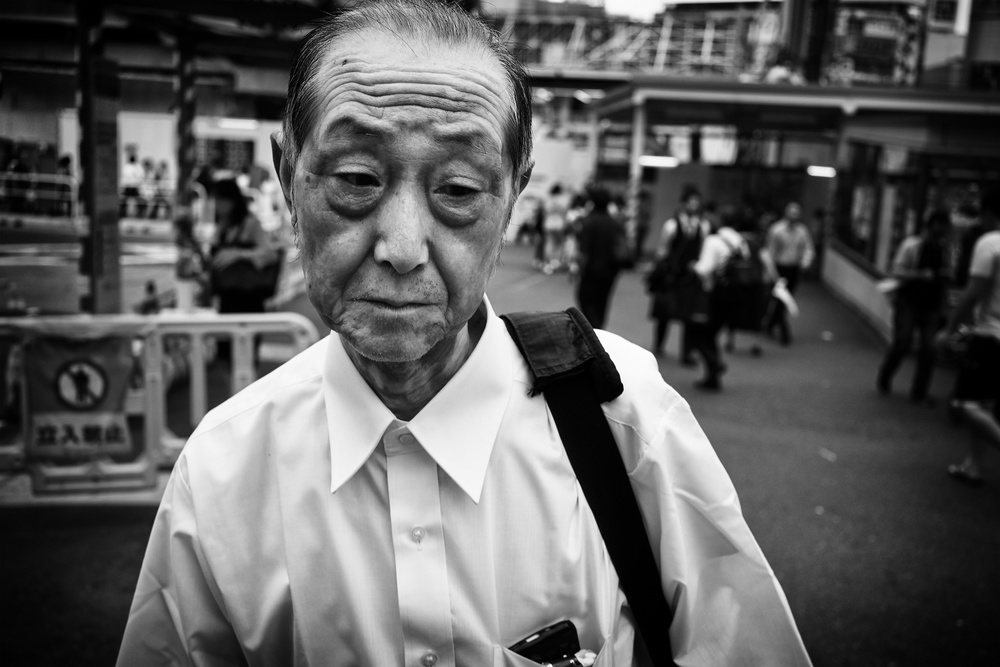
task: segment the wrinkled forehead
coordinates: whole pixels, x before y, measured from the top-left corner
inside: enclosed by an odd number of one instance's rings
[[[391,34],[381,29],[368,29],[344,36],[331,45],[319,64],[312,82],[314,105],[309,137],[315,140],[344,116],[363,115],[376,120],[391,112],[397,115],[408,107],[435,113],[457,129],[484,134],[487,149],[501,151],[506,159],[505,138],[513,118],[511,85],[499,60],[484,44],[452,44],[434,37]]]

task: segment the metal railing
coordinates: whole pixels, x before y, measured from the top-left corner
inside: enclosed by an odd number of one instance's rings
[[[79,182],[71,176],[66,175],[31,173],[5,171],[0,173],[0,213],[5,213],[70,218],[75,218],[79,215],[78,200]]]

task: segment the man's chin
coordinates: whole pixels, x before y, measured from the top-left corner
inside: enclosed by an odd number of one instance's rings
[[[338,332],[347,345],[355,352],[366,360],[379,363],[407,363],[417,361],[426,356],[442,338],[441,332],[437,331],[437,327],[414,327],[383,323],[370,324],[355,330],[349,327]]]
[[[429,344],[422,344],[412,338],[407,338],[394,340],[390,337],[374,339],[370,337],[361,337],[360,340],[347,339],[346,341],[355,352],[367,360],[378,363],[407,363],[416,361],[424,357],[433,346]]]

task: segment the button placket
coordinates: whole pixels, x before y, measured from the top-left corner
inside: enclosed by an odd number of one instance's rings
[[[441,502],[437,464],[405,427],[386,434],[384,438],[389,499],[389,509],[395,555],[397,596],[402,619],[405,663],[411,665],[454,667],[454,655],[452,618],[443,531],[441,525]]]
[[[412,529],[410,534],[411,538],[418,546],[418,550],[422,550],[422,542],[426,534],[426,530],[421,526],[417,526]]]

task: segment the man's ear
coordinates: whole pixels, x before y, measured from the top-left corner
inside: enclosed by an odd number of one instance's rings
[[[529,182],[532,174],[534,163],[532,162],[522,174],[519,178],[519,181],[517,185],[517,197],[521,194]]]
[[[282,130],[279,129],[273,132],[270,136],[273,164],[278,177],[285,201],[289,211],[293,210],[291,198],[292,188],[292,171],[291,166],[286,158],[283,146],[284,140]]]

